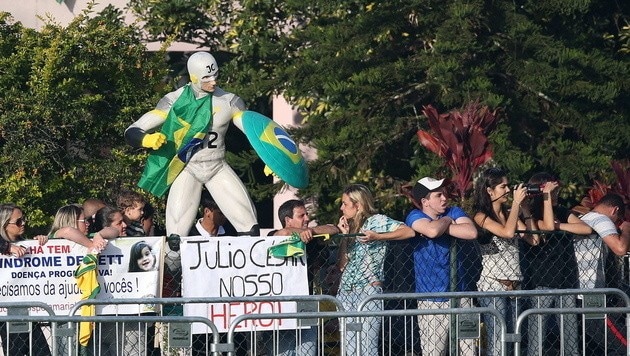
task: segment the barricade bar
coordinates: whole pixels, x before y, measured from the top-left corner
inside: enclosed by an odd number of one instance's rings
[[[263,297],[259,296],[253,297],[220,297],[168,298],[130,298],[111,300],[113,299],[88,299],[79,301],[70,309],[69,314],[76,314],[81,307],[85,305],[89,305],[144,304],[174,305],[210,303],[256,302],[324,302],[331,302],[336,306],[338,311],[343,311],[344,309],[341,303],[335,296],[320,294],[322,295],[294,296],[269,296]],[[0,303],[0,308],[4,304]]]
[[[54,310],[47,304],[43,302],[38,302],[32,301],[34,302],[0,302],[0,308],[8,308],[6,309],[15,308],[40,308],[46,311],[50,315],[55,315]]]
[[[198,317],[172,316],[160,316],[156,315],[150,316],[132,316],[128,315],[108,316],[82,316],[76,315],[60,316],[54,315],[50,316],[40,315],[42,316],[18,315],[0,315],[0,322],[12,322],[16,321],[25,322],[43,322],[60,323],[81,322],[85,321],[90,322],[128,322],[132,323],[145,322],[163,322],[167,323],[174,322],[190,322],[206,324],[212,331],[216,331],[216,327],[208,318]]]
[[[356,309],[361,310],[366,303],[375,300],[391,300],[441,298],[449,299],[454,298],[500,297],[532,297],[543,296],[576,295],[593,295],[606,294],[615,295],[621,298],[626,306],[630,306],[630,297],[625,293],[619,289],[615,288],[596,288],[592,289],[553,289],[501,291],[493,291],[481,292],[477,291],[463,292],[447,292],[425,293],[386,293],[370,295],[363,300]]]
[[[438,315],[476,314],[486,313],[491,314],[499,321],[501,336],[501,342],[505,346],[506,334],[506,325],[501,315],[496,309],[478,307],[480,308],[452,308],[425,310],[421,309],[392,310],[370,311],[319,312],[285,313],[249,314],[241,315],[236,317],[231,324],[228,333],[228,343],[233,345],[235,330],[239,323],[249,320],[262,319],[304,319],[325,318],[329,319],[336,318],[340,319],[340,343],[341,351],[340,355],[345,355],[344,342],[345,344],[345,318],[352,317],[381,317],[404,316],[431,315],[440,314]],[[502,356],[506,356],[505,347],[502,347]],[[360,355],[360,343],[358,343],[358,351]],[[233,352],[227,354],[233,356]]]
[[[66,316],[47,316],[8,315],[4,316],[0,316],[0,322],[40,322],[45,321],[51,323],[53,340],[58,337],[66,337],[71,340],[74,339],[76,329],[72,323],[87,322],[108,323],[153,323],[157,322],[166,323],[200,323],[204,324],[211,330],[213,339],[213,345],[211,345],[211,349],[220,343],[220,337],[217,328],[209,319],[201,317],[165,316],[158,316],[156,315],[150,316],[85,316],[72,315]],[[69,323],[70,335],[56,335],[57,323]],[[56,342],[53,342],[53,355],[57,355]],[[69,349],[69,355],[74,354]],[[219,355],[216,351],[212,354]]]
[[[534,308],[526,310],[519,314],[516,321],[515,329],[515,333],[520,334],[520,330],[523,323],[529,316],[536,315],[545,315],[568,314],[592,314],[605,312],[607,314],[626,314],[626,337],[630,336],[630,307],[611,307],[609,308]],[[515,354],[520,355],[520,342],[515,342]],[[630,356],[630,342],[626,346],[626,354]]]

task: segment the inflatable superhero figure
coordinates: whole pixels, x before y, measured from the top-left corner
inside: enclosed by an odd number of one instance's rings
[[[244,101],[234,94],[225,91],[217,86],[218,66],[214,57],[206,52],[196,52],[188,58],[187,67],[191,81],[183,87],[167,94],[159,101],[155,109],[148,112],[126,129],[124,138],[132,146],[154,149],[148,160],[139,186],[159,197],[169,191],[166,206],[166,233],[187,236],[196,216],[203,184],[207,188],[219,207],[240,235],[259,236],[259,230],[255,209],[245,186],[225,160],[225,136],[231,120],[242,131],[242,123],[239,119],[245,109]]]

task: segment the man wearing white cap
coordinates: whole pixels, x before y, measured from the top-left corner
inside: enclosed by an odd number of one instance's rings
[[[477,252],[471,241],[477,238],[477,231],[472,221],[460,207],[449,207],[444,189],[444,179],[439,180],[429,177],[424,177],[415,184],[412,191],[413,197],[419,209],[412,210],[404,222],[420,235],[420,240],[414,252],[416,293],[424,293],[458,291],[472,290],[478,276],[474,271],[479,269]],[[422,351],[422,355],[448,355],[449,325],[448,315],[420,315],[418,318]],[[449,301],[444,298],[431,298],[418,301],[418,309],[441,309],[450,307]],[[472,340],[464,340],[459,343],[460,355],[474,355],[474,346]],[[457,249],[457,265],[455,279],[451,281],[451,246],[454,242]],[[468,299],[461,299],[459,307],[471,307],[473,303]],[[451,290],[451,283],[456,284],[455,290]]]

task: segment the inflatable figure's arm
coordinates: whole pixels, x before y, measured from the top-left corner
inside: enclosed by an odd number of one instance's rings
[[[246,109],[244,102],[240,97],[234,96],[229,106],[232,108],[232,121],[234,122],[235,126],[239,128],[243,133],[244,131],[242,120],[242,114]],[[266,176],[273,175],[276,177],[278,176],[273,172],[271,168],[265,165],[263,171]]]
[[[232,110],[232,120],[236,127],[243,132],[244,132],[241,116],[242,112],[247,109],[245,104],[243,100],[238,96],[234,96],[230,103],[230,107]]]
[[[164,122],[173,103],[177,98],[173,93],[169,93],[160,100],[155,109],[145,113],[142,117],[127,128],[125,132],[125,139],[127,143],[134,147],[140,147],[151,148],[155,150],[162,146],[166,141],[165,135],[158,131],[160,127]]]
[[[152,132],[159,128],[166,118],[167,113],[156,109],[144,114],[138,121],[137,121],[127,128],[125,132],[125,139],[127,143],[134,147],[141,147],[157,149],[166,142],[165,135],[159,132]]]

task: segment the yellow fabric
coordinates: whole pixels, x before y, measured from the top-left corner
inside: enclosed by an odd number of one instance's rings
[[[77,285],[81,292],[81,300],[92,299],[96,297],[100,291],[100,287],[97,280],[97,262],[98,258],[97,254],[87,254],[84,258],[74,274]],[[87,346],[92,334],[94,326],[92,322],[80,322],[79,327],[79,342],[81,346]],[[81,316],[95,316],[95,305],[85,305],[81,307]]]

